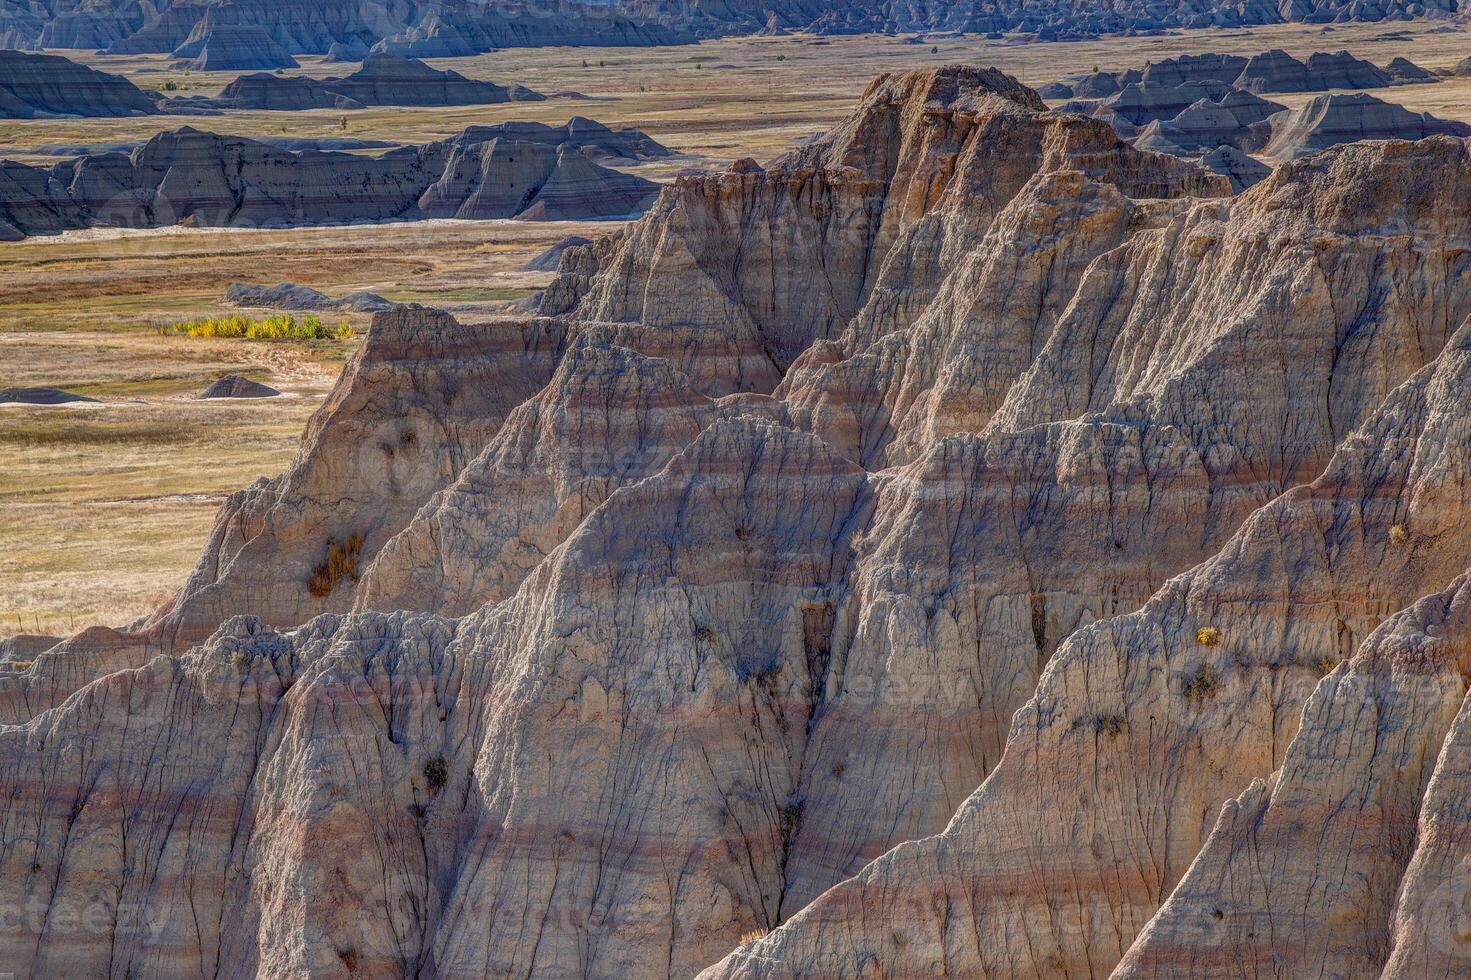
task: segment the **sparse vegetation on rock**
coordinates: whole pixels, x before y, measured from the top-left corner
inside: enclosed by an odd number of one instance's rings
[[[332,594],[337,587],[344,583],[357,583],[360,572],[359,564],[364,540],[362,534],[354,533],[339,541],[328,541],[325,558],[312,572],[307,583],[309,592],[315,597],[324,598]]]

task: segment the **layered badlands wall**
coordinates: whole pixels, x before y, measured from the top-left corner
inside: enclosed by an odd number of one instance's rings
[[[850,121],[782,160],[679,181],[628,231],[568,254],[538,318],[465,324],[417,307],[381,314],[285,473],[231,498],[189,583],[147,622],[75,636],[0,676],[0,908],[36,911],[0,919],[3,959],[25,975],[511,976],[926,976],[1447,974],[1465,964],[1453,895],[1465,851],[1466,511],[1471,339],[1471,156],[1457,139],[1350,145],[1286,166],[1241,198],[1193,165],[1125,147],[1103,123],[1050,113],[1034,94],[998,72],[954,68],[878,79]]]

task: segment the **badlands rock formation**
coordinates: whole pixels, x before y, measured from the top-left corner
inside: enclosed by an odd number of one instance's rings
[[[125,78],[94,70],[58,56],[0,49],[0,118],[29,119],[68,116],[130,116],[152,114],[158,111],[154,101]]]
[[[197,39],[190,40],[173,53],[180,59],[173,67],[198,71],[227,71],[296,68],[299,63],[264,29],[255,25],[231,24],[208,27]]]
[[[630,128],[612,129],[594,120],[574,115],[566,124],[556,126],[535,122],[515,121],[484,126],[471,126],[451,140],[460,146],[500,139],[521,142],[530,142],[552,147],[571,147],[593,159],[624,162],[669,157],[672,152],[638,129]]]
[[[626,2],[615,6],[631,13],[639,26],[662,23],[701,35],[733,33],[779,34],[801,29],[820,34],[861,33],[906,33],[930,31],[986,32],[1015,32],[1047,39],[1088,37],[1106,33],[1174,27],[1222,27],[1302,21],[1407,19],[1414,16],[1443,16],[1457,8],[1456,0],[1381,0],[1371,3],[1337,0],[1210,2],[1123,0],[1105,5],[1079,0],[971,0],[942,4],[894,4],[868,0],[771,0],[698,5]],[[589,30],[599,17],[609,21],[607,12],[591,8],[571,8],[582,16],[567,17],[574,29]],[[625,30],[614,19],[606,30],[609,37],[624,37]]]
[[[1221,147],[1254,149],[1260,137],[1252,128],[1285,110],[1285,106],[1269,102],[1243,90],[1234,89],[1215,100],[1204,97],[1170,118],[1153,120],[1140,131],[1134,142],[1140,148],[1184,156],[1205,154]]]
[[[541,100],[545,97],[522,86],[505,87],[486,80],[472,80],[456,72],[436,70],[419,61],[382,54],[369,55],[358,71],[345,77],[314,78],[260,73],[243,76],[230,83],[213,102],[221,108],[279,110],[299,110],[319,108],[355,109],[370,106],[453,106]]]
[[[164,107],[177,114],[184,114],[181,110],[197,111],[203,114],[218,114],[210,110],[237,109],[252,109],[270,111],[301,111],[315,109],[352,110],[366,108],[362,103],[330,90],[318,80],[307,76],[288,76],[256,71],[239,77],[227,84],[217,97],[187,96],[168,100]]]
[[[534,2],[495,6],[462,0],[183,0],[135,5],[128,0],[48,0],[47,6],[60,8],[53,21],[45,10],[32,17],[17,17],[10,8],[0,18],[0,25],[21,40],[35,38],[65,18],[79,47],[103,48],[109,54],[182,52],[179,57],[194,57],[202,41],[215,30],[238,26],[262,28],[288,55],[335,53],[337,60],[359,60],[378,44],[396,54],[419,57],[447,57],[474,54],[502,47],[554,45],[642,45],[684,43],[695,39],[677,16],[656,18],[629,5],[626,11],[610,4]],[[69,9],[82,3],[91,6],[86,20]],[[113,23],[104,30],[98,17],[109,17]]]
[[[779,160],[676,180],[642,219],[611,238],[567,250],[537,316],[465,322],[415,306],[380,313],[285,473],[233,495],[185,587],[148,620],[0,659],[0,907],[41,909],[37,917],[0,917],[2,960],[26,975],[693,977],[1174,975],[1446,973],[1448,892],[1464,853],[1465,536],[1471,416],[1471,147],[1454,137],[1350,145],[1286,164],[1242,196],[1194,163],[1129,147],[1103,122],[1057,111],[1000,71],[949,67],[877,79],[850,120]]]
[[[372,47],[374,51],[421,58],[456,57],[507,47],[529,47],[549,45],[597,46],[642,46],[692,43],[698,38],[690,29],[688,7],[676,7],[663,16],[648,17],[635,5],[628,5],[630,16],[623,13],[617,4],[542,3],[525,5],[520,11],[475,3],[442,3],[422,10],[406,28],[383,38]]]
[[[1384,70],[1397,84],[1413,84],[1433,82],[1438,80],[1438,76],[1403,57],[1396,57],[1385,66]]]
[[[1437,134],[1460,136],[1471,135],[1471,126],[1457,121],[1439,119],[1427,113],[1417,113],[1395,104],[1384,102],[1362,93],[1317,96],[1300,109],[1275,115],[1268,123],[1269,134],[1262,152],[1265,157],[1278,161],[1298,158],[1337,144],[1362,140],[1389,139],[1414,140]]]
[[[1369,63],[1355,58],[1344,50],[1336,54],[1316,53],[1303,62],[1280,50],[1276,49],[1251,57],[1234,84],[1238,87],[1260,93],[1275,93],[1317,91],[1332,89],[1369,89],[1385,87],[1393,83],[1391,76]]]
[[[1250,57],[1210,53],[1169,58],[1147,64],[1144,68],[1119,71],[1098,71],[1053,83],[1047,97],[1058,99],[1095,99],[1111,96],[1128,86],[1142,82],[1168,89],[1192,83],[1217,84],[1259,93],[1311,92],[1332,89],[1373,89],[1399,84],[1434,81],[1435,76],[1401,56],[1382,69],[1343,50],[1335,53],[1313,53],[1305,62],[1276,49]]]
[[[290,283],[283,283],[270,287],[250,284],[236,283],[227,288],[223,299],[227,304],[246,307],[257,307],[291,311],[381,312],[390,308],[393,304],[382,297],[367,291],[351,292],[339,298],[334,298],[314,289]]]
[[[1384,967],[1391,933],[1437,928],[1416,905],[1394,904],[1411,839],[1422,788],[1413,769],[1404,775],[1401,817],[1343,802],[1356,776],[1320,753],[1312,763],[1323,776],[1292,792],[1307,805],[1281,833],[1259,825],[1270,792],[1252,779],[1301,779],[1282,767],[1318,751],[1300,743],[1323,736],[1346,753],[1362,744],[1339,727],[1326,736],[1293,735],[1326,708],[1341,677],[1346,708],[1393,754],[1389,733],[1404,724],[1363,704],[1375,680],[1350,681],[1342,666],[1307,700],[1322,676],[1351,658],[1370,676],[1374,657],[1406,664],[1407,689],[1424,701],[1393,704],[1408,717],[1428,713],[1441,684],[1458,705],[1466,679],[1437,680],[1438,654],[1402,658],[1395,643],[1429,613],[1380,627],[1386,616],[1453,585],[1465,566],[1465,551],[1445,523],[1459,521],[1466,420],[1457,387],[1468,337],[1464,266],[1441,251],[1468,231],[1464,209],[1443,210],[1471,177],[1466,145],[1444,139],[1347,147],[1283,168],[1235,203],[1195,208],[1165,230],[1194,274],[1160,270],[1160,280],[1200,290],[1206,262],[1224,269],[1265,245],[1282,265],[1249,278],[1257,298],[1214,318],[1218,338],[1183,375],[1156,375],[1180,322],[1204,323],[1186,309],[1138,325],[1144,349],[1111,328],[1104,335],[1115,353],[1076,371],[1066,323],[1055,329],[1056,367],[1046,351],[995,421],[993,434],[1040,415],[1032,406],[1046,389],[1074,390],[1086,424],[1168,417],[1172,397],[1203,409],[1230,361],[1265,342],[1290,362],[1315,345],[1318,368],[1301,371],[1242,363],[1241,384],[1255,387],[1277,372],[1286,427],[1267,440],[1283,448],[1318,427],[1316,459],[1278,460],[1312,479],[1251,516],[1213,559],[1168,583],[1139,611],[1077,631],[1056,654],[1033,699],[1013,722],[1005,759],[938,837],[899,848],[816,902],[774,934],[737,952],[710,976],[855,975],[866,967],[886,976],[1107,974],[1124,957],[1124,975],[1250,975],[1254,966],[1293,977],[1354,963],[1342,976]],[[1348,809],[1341,823],[1391,835],[1340,848],[1315,814]],[[1386,251],[1405,256],[1408,293],[1380,269]],[[1331,259],[1306,277],[1288,271],[1319,249]],[[1238,424],[1194,429],[1208,444]],[[1311,835],[1313,846],[1293,851],[1292,832]],[[1329,294],[1349,304],[1310,312]],[[1432,758],[1439,740],[1432,726],[1424,741]],[[1388,798],[1376,784],[1358,798]],[[1272,934],[1272,917],[1294,925]],[[1247,835],[1276,850],[1264,856]],[[1324,447],[1342,444],[1324,466]],[[1232,783],[1247,795],[1229,803]]]
[[[1200,162],[1203,167],[1226,177],[1230,180],[1233,192],[1239,193],[1266,178],[1272,169],[1232,146],[1221,146],[1201,158]]]
[[[564,0],[523,0],[515,4],[489,4],[473,0],[157,0],[17,0],[0,9],[0,37],[9,46],[59,45],[106,49],[113,53],[168,52],[220,26],[259,26],[290,54],[326,54],[334,45],[346,53],[381,44],[381,50],[417,57],[453,57],[513,46],[562,45],[639,45],[685,43],[704,37],[734,34],[780,34],[801,30],[822,34],[946,32],[1009,33],[1040,40],[1077,39],[1103,34],[1176,28],[1235,27],[1297,21],[1317,23],[1443,18],[1458,11],[1460,0],[1117,0],[1103,5],[1091,0],[964,0],[948,3],[892,3],[879,0],[727,0],[692,4],[667,0],[619,0],[569,3]]]
[[[1213,154],[1224,164],[1223,154],[1233,157],[1238,191],[1251,182],[1240,180],[1253,169],[1240,161],[1251,152],[1279,162],[1342,143],[1368,139],[1417,139],[1436,134],[1466,135],[1461,123],[1445,121],[1361,94],[1322,95],[1295,112],[1259,96],[1257,92],[1319,91],[1330,88],[1371,88],[1431,77],[1403,58],[1393,74],[1344,53],[1311,55],[1304,63],[1276,49],[1250,59],[1220,55],[1185,56],[1148,65],[1142,72],[1098,73],[1051,86],[1051,93],[1061,99],[1082,91],[1103,97],[1071,98],[1061,108],[1102,120],[1139,148],[1191,158]]]
[[[1185,110],[1202,102],[1219,102],[1233,91],[1227,84],[1213,81],[1189,81],[1174,85],[1142,80],[1125,86],[1117,93],[1102,101],[1100,106],[1112,115],[1135,127],[1142,127],[1156,121],[1172,119]]]
[[[353,38],[346,41],[333,41],[328,49],[324,60],[329,63],[348,62],[360,62],[372,51],[366,42],[358,38]]]
[[[267,385],[236,375],[232,374],[222,377],[210,385],[198,395],[202,399],[241,398],[257,398],[274,397],[280,395],[280,391]]]
[[[570,249],[581,246],[592,244],[591,240],[574,235],[562,239],[533,258],[522,266],[523,271],[554,272],[558,270],[563,255]]]
[[[138,11],[143,15],[141,24],[131,32],[112,42],[99,45],[102,54],[123,55],[152,53],[169,54],[189,40],[196,25],[202,22],[207,12],[205,3],[177,2]]]
[[[318,223],[428,218],[563,220],[623,216],[643,211],[658,193],[654,182],[600,166],[573,139],[554,145],[471,131],[447,141],[395,149],[376,157],[312,150],[290,151],[262,142],[187,128],[155,137],[127,154],[116,152],[81,156],[44,169],[0,160],[0,237],[14,238],[84,227],[160,227],[182,222],[211,226],[278,227]],[[602,149],[601,134],[596,134],[589,147]]]

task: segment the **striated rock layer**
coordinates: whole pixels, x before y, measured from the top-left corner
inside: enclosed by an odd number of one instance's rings
[[[1243,195],[1195,164],[1126,146],[1105,122],[1048,110],[1036,94],[995,70],[949,68],[878,78],[851,119],[780,160],[677,180],[641,220],[609,239],[565,250],[538,317],[466,323],[414,306],[380,312],[286,473],[230,498],[187,585],[148,620],[59,642],[30,637],[0,661],[0,906],[47,910],[38,920],[0,918],[3,959],[27,975],[688,977],[1190,975],[1420,974],[1445,967],[1446,894],[1461,857],[1464,533],[1471,308],[1471,148],[1455,137],[1355,144],[1286,164]]]
[[[1420,139],[1431,135],[1444,134],[1462,137],[1471,135],[1471,126],[1457,121],[1440,119],[1427,113],[1417,113],[1395,104],[1384,102],[1364,94],[1318,96],[1298,110],[1280,113],[1269,120],[1266,144],[1262,149],[1263,156],[1278,161],[1297,158],[1337,144],[1369,139]]]
[[[174,54],[179,60],[174,63],[175,68],[199,71],[268,70],[300,67],[298,62],[261,26],[242,24],[214,25],[208,17]]]
[[[643,211],[656,196],[658,184],[602,166],[585,153],[575,133],[558,142],[502,138],[498,133],[470,130],[450,140],[395,149],[376,156],[317,150],[294,151],[240,137],[223,136],[187,128],[156,136],[132,151],[86,154],[45,169],[0,160],[0,240],[95,226],[137,228],[161,227],[179,223],[233,227],[285,227],[315,224],[429,218],[563,220],[622,217]],[[612,132],[597,126],[588,144],[600,150]]]
[[[159,112],[156,102],[123,77],[100,72],[55,55],[34,54],[4,49],[0,54],[0,118],[30,119],[66,116],[130,116],[152,114]]]
[[[1226,884],[1206,860],[1231,861],[1261,872],[1261,849],[1230,838],[1252,832],[1253,817],[1228,815],[1207,846],[1218,807],[1238,788],[1283,767],[1306,699],[1321,675],[1352,654],[1384,616],[1450,584],[1465,566],[1463,546],[1441,530],[1465,505],[1456,493],[1465,464],[1437,447],[1461,444],[1465,407],[1440,393],[1441,424],[1416,405],[1425,384],[1460,376],[1462,339],[1432,362],[1450,330],[1467,314],[1463,269],[1442,263],[1466,233],[1466,212],[1442,208],[1468,176],[1466,149],[1458,140],[1346,148],[1278,172],[1231,206],[1230,223],[1256,224],[1282,260],[1292,253],[1293,212],[1320,224],[1310,247],[1332,287],[1262,269],[1252,279],[1283,313],[1237,305],[1220,326],[1251,331],[1291,326],[1290,332],[1209,347],[1203,358],[1270,349],[1299,364],[1317,296],[1347,299],[1354,266],[1368,273],[1359,296],[1327,317],[1323,367],[1282,374],[1298,383],[1327,382],[1326,396],[1292,405],[1309,391],[1287,391],[1286,415],[1264,414],[1300,440],[1313,425],[1328,426],[1317,445],[1344,444],[1320,478],[1259,510],[1212,560],[1166,584],[1140,611],[1078,631],[1061,646],[1029,704],[1014,719],[1003,762],[936,838],[900,847],[818,901],[773,935],[733,955],[710,976],[780,976],[856,973],[872,962],[887,976],[1108,972],[1140,937],[1125,965],[1140,975],[1196,975],[1214,965],[1222,977],[1321,947],[1299,928],[1273,935],[1266,920],[1278,908],[1295,922],[1307,906],[1326,928],[1339,924],[1321,885],[1301,877],[1283,883],[1280,907],[1272,882]],[[1041,386],[1050,358],[1045,352],[991,425],[993,431],[1037,417],[1038,397],[1078,384],[1087,399],[1069,407],[1106,418],[1120,395],[1107,362],[1080,373],[1072,356]],[[1395,301],[1393,281],[1375,273],[1389,247],[1432,229],[1426,251],[1399,268],[1446,284],[1451,301],[1426,334],[1419,286]],[[1355,909],[1357,955],[1382,965],[1389,910],[1398,875],[1391,872],[1377,922],[1358,893],[1332,899]],[[1335,876],[1320,866],[1320,825],[1312,825],[1313,845],[1280,858],[1299,862],[1285,874]],[[1149,341],[1109,345],[1122,353],[1148,349],[1156,366],[1172,331],[1169,322],[1149,325]],[[1226,257],[1236,250],[1228,225],[1178,250]],[[1189,370],[1168,383],[1190,386],[1190,413],[1212,404],[1211,382]],[[1268,363],[1256,356],[1239,383],[1260,393]],[[1210,276],[1159,272],[1195,292]],[[1347,386],[1333,381],[1348,352],[1359,365]],[[1197,413],[1195,432],[1240,430],[1246,418],[1201,426]],[[1367,859],[1327,846],[1358,877]],[[1170,399],[1161,392],[1133,408],[1157,413]],[[1304,457],[1284,485],[1323,467]],[[1136,362],[1123,374],[1145,380],[1159,368]],[[1379,334],[1385,327],[1412,331],[1398,342]],[[1362,688],[1347,692],[1353,712],[1362,709]],[[1239,806],[1262,807],[1260,789]],[[1346,236],[1363,238],[1357,260]],[[1428,360],[1433,366],[1390,390]],[[1201,460],[1222,460],[1218,443]]]

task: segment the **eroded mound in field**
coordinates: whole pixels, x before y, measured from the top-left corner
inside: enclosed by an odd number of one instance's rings
[[[507,87],[485,80],[468,78],[455,71],[434,69],[420,61],[384,54],[368,55],[359,70],[347,76],[317,79],[306,76],[284,76],[265,72],[245,75],[230,83],[217,98],[199,101],[199,106],[235,109],[296,110],[323,108],[353,109],[371,106],[455,106],[543,100],[544,96],[518,85]]]

